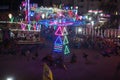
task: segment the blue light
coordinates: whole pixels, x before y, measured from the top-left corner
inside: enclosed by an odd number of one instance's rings
[[[30,16],[34,16],[35,13],[32,11],[30,12]]]
[[[62,45],[63,44],[62,40],[60,36],[58,36],[57,39],[56,39],[54,44],[56,44],[54,45],[58,44]]]
[[[66,10],[70,9],[68,8],[70,7],[66,7]]]
[[[54,44],[54,50],[52,51],[58,52],[62,52],[63,45],[59,44]]]

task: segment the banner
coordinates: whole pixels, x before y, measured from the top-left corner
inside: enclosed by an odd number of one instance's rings
[[[43,69],[43,80],[53,80],[53,77],[52,72],[48,65],[45,63],[44,62]]]

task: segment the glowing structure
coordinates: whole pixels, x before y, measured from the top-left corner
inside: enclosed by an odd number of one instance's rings
[[[69,25],[69,22],[68,24],[64,22],[63,23],[61,22],[56,24],[60,27],[57,27],[55,34],[57,37],[54,43],[54,51],[60,53],[61,52],[62,54],[62,52],[67,55],[68,54],[70,53],[69,47],[68,46],[69,42],[67,37],[68,33],[66,29],[66,27],[64,27],[64,24]],[[62,26],[61,27],[61,25],[62,25]]]
[[[30,25],[32,24],[28,24],[28,30],[30,31],[32,26]]]
[[[29,23],[30,21],[30,0],[26,0],[22,2],[22,6],[25,14],[25,21]]]
[[[10,20],[11,23],[13,23],[14,18],[12,14],[10,14],[12,13],[8,14],[8,16]]]
[[[58,36],[55,41],[54,44],[54,51],[57,52],[62,52],[63,44],[61,36]]]
[[[66,29],[66,27],[64,27],[63,30],[64,39],[63,40],[64,50],[64,54],[69,54],[70,52],[69,48],[68,47],[69,42],[67,37],[68,33]]]
[[[22,23],[21,24],[21,28],[24,32],[25,30],[26,25]]]
[[[46,8],[48,7],[38,7],[37,5],[33,4],[29,4],[30,2],[30,0],[25,0],[25,4],[22,5],[25,6],[25,20],[27,21],[28,27],[27,25],[28,29],[29,30],[34,29],[32,30],[37,30],[37,31],[41,29],[41,24],[43,27],[43,24],[46,28],[53,27],[55,31],[56,39],[54,43],[54,47],[53,51],[60,53],[68,54],[70,53],[69,46],[68,48],[69,41],[67,37],[68,33],[67,31],[67,27],[68,25],[77,26],[86,24],[82,21],[82,20],[81,16],[78,16],[78,7],[70,7],[72,8],[66,7],[62,7],[62,6],[59,8],[55,7],[51,8],[53,7]],[[24,28],[21,29],[24,30]]]

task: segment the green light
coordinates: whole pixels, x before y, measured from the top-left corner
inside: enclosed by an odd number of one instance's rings
[[[72,5],[71,7],[71,11],[73,9]]]
[[[14,17],[13,17],[11,18],[10,19],[11,24],[14,20]]]
[[[63,45],[64,43],[64,45],[69,43],[67,36],[64,36]]]
[[[68,33],[66,29],[66,27],[64,27],[63,30],[63,35],[68,35]]]
[[[29,23],[28,25],[28,29],[30,32],[31,29],[31,25]]]
[[[54,30],[56,30],[57,26],[55,24],[54,26]]]
[[[60,10],[62,8],[62,4],[60,4],[59,6]]]
[[[70,52],[70,51],[67,45],[66,45],[64,50],[64,54],[69,54]]]

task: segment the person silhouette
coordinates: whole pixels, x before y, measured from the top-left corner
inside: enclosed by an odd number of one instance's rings
[[[116,69],[117,73],[120,71],[120,61],[117,65]]]
[[[77,57],[74,52],[71,57],[70,63],[74,63],[77,62]]]
[[[88,55],[84,52],[83,53],[83,57],[86,61],[88,59]]]

